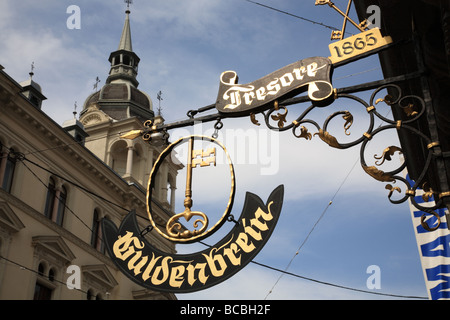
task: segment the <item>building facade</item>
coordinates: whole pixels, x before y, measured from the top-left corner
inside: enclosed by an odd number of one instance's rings
[[[111,71],[105,85],[86,99],[79,119],[70,119],[60,126],[41,110],[42,102],[46,99],[41,88],[32,78],[21,83],[16,82],[0,67],[0,299],[176,299],[174,294],[155,292],[141,287],[130,280],[117,269],[105,252],[102,242],[101,219],[108,218],[118,225],[125,215],[131,210],[136,210],[143,231],[149,224],[146,208],[146,192],[148,176],[154,161],[165,146],[154,147],[143,141],[121,139],[122,134],[134,129],[140,129],[144,120],[164,121],[154,114],[151,100],[148,95],[138,89],[137,73],[139,58],[132,50],[129,12],[128,10],[118,50],[110,54]],[[152,207],[157,222],[164,223],[173,215],[175,179],[180,166],[166,161],[157,179]],[[167,252],[175,252],[174,244],[150,231],[145,237],[156,247]]]

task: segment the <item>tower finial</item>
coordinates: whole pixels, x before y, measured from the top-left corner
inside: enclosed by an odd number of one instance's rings
[[[31,65],[31,70],[29,74],[30,76],[30,78],[31,80],[34,74],[35,65],[34,67],[34,60]]]
[[[97,91],[98,87],[98,85],[101,81],[97,75],[96,80],[96,81],[93,87],[93,90]]]
[[[74,119],[76,119],[77,111],[76,110],[78,106],[77,105],[77,101],[75,101],[74,106],[74,112],[73,110]]]
[[[124,1],[127,5],[127,9],[126,13],[130,13],[129,9],[131,4],[133,4],[133,0],[124,0]]]
[[[160,90],[157,94],[157,98],[159,101],[159,105],[157,111],[159,116],[162,116],[162,114],[161,101],[163,100],[162,96],[162,92]]]

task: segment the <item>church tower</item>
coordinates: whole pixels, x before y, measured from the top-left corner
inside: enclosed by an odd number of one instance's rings
[[[130,19],[130,10],[127,9],[122,33],[117,50],[112,52],[109,57],[110,69],[106,82],[99,90],[91,94],[86,100],[80,115],[80,120],[90,138],[84,143],[86,147],[114,170],[118,174],[129,183],[133,183],[146,190],[149,176],[153,164],[165,146],[154,147],[141,139],[130,140],[120,138],[120,136],[132,130],[139,130],[143,128],[143,122],[148,120],[163,121],[158,115],[155,119],[152,101],[148,94],[138,89],[139,83],[137,79],[140,58],[133,50],[132,45]],[[163,167],[156,182],[155,191],[157,200],[169,210],[174,210],[174,197],[176,176],[180,166],[168,161]]]

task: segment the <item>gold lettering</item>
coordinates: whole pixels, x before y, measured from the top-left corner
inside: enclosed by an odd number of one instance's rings
[[[250,235],[253,238],[258,241],[262,240],[262,237],[260,232],[256,232],[254,229],[249,226],[246,226],[246,222],[244,218],[242,221],[244,228],[245,233]],[[252,220],[256,220],[255,219],[251,219],[250,221],[251,225],[253,225]]]
[[[259,207],[255,214],[256,219],[260,219],[258,218],[261,217],[266,221],[271,221],[273,218],[273,216],[270,210],[270,208],[273,203],[273,201],[268,204],[268,209],[269,209],[268,213],[266,213],[260,208]]]
[[[266,223],[258,220],[258,217],[251,219],[250,222],[251,225],[256,227],[257,228],[262,231],[267,231],[268,229],[268,227]],[[260,239],[254,239],[257,240],[262,240]]]
[[[183,275],[185,271],[186,268],[184,266],[180,265],[179,266],[173,267],[171,270],[169,282],[169,285],[173,287],[181,287],[181,286],[184,281]]]
[[[142,276],[143,280],[145,281],[149,279],[151,275],[150,274],[154,267],[157,261],[163,257],[161,256],[159,256],[155,258],[155,254],[153,252],[152,254],[152,258],[146,268]]]
[[[137,275],[142,272],[141,271],[142,267],[147,263],[148,259],[148,257],[147,256],[143,257],[139,263],[137,265],[136,262],[140,257],[141,259],[142,251],[138,251],[134,256],[128,263],[128,268],[131,272],[134,268],[134,274]]]
[[[239,234],[237,240],[236,238],[236,243],[244,252],[248,253],[254,250],[255,248],[255,247],[251,241],[249,242],[247,234],[242,232],[240,233]]]
[[[128,231],[127,232],[125,236],[120,236],[119,235],[118,240],[116,240],[113,246],[113,251],[116,257],[125,261],[131,254],[135,253],[135,247],[141,250],[144,246],[144,244],[140,242],[138,238],[137,237],[133,237],[133,233]],[[130,246],[133,241],[134,247],[130,247]]]
[[[235,266],[237,266],[241,264],[241,258],[240,254],[239,257],[236,257],[235,253],[237,253],[240,251],[236,243],[232,243],[229,248],[225,248],[224,251],[224,255],[227,256],[231,263]]]
[[[173,259],[172,257],[168,256],[163,259],[160,266],[156,267],[151,279],[152,284],[157,285],[159,285],[163,283],[168,279],[170,271],[168,265],[168,261]],[[162,277],[158,278],[161,272],[162,270]]]
[[[206,259],[212,275],[216,277],[219,277],[223,275],[227,267],[227,265],[222,255],[218,254],[214,254],[217,250],[217,248],[213,248],[210,252],[210,254],[209,255],[203,254],[203,255]],[[216,261],[219,265],[219,269],[218,267],[216,263]]]
[[[188,284],[192,286],[197,280],[195,277],[195,270],[199,270],[198,276],[198,280],[202,283],[205,284],[207,280],[210,277],[205,275],[205,268],[207,264],[205,263],[196,263],[195,267],[191,264],[190,263],[186,269],[188,273]]]

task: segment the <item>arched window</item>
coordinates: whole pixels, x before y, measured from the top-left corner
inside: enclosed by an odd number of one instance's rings
[[[47,274],[48,267],[46,263],[41,262],[38,266],[38,275],[35,287],[33,299],[36,300],[51,300],[54,287],[51,283],[54,279],[55,274],[53,269],[50,269]],[[52,278],[50,280],[50,273]]]
[[[53,210],[55,202],[56,189],[56,185],[54,179],[50,177],[49,181],[47,195],[46,200],[46,204],[44,213],[47,218],[52,219]]]
[[[49,180],[45,209],[44,213],[46,217],[50,219],[59,225],[62,226],[64,218],[67,196],[67,189],[63,186],[60,188],[56,188],[55,180],[51,177]]]
[[[91,240],[91,245],[99,251],[103,253],[104,253],[104,247],[102,239],[101,223],[100,225],[101,218],[98,209],[95,209],[93,215],[92,231]]]
[[[60,191],[59,196],[57,193],[58,199],[58,208],[56,213],[56,217],[54,221],[59,225],[62,226],[63,222],[66,205],[67,195],[67,191],[65,187],[63,186]]]
[[[111,168],[121,176],[125,175],[126,171],[127,157],[127,145],[125,141],[122,140],[115,143],[114,144],[111,149]]]
[[[130,57],[126,55],[123,55],[123,64],[126,65],[130,65]]]
[[[14,149],[9,149],[9,152],[3,150],[3,146],[2,146],[0,142],[0,150],[2,150],[0,154],[0,176],[1,188],[8,192],[11,192],[11,190],[16,163],[16,160],[14,156]]]

